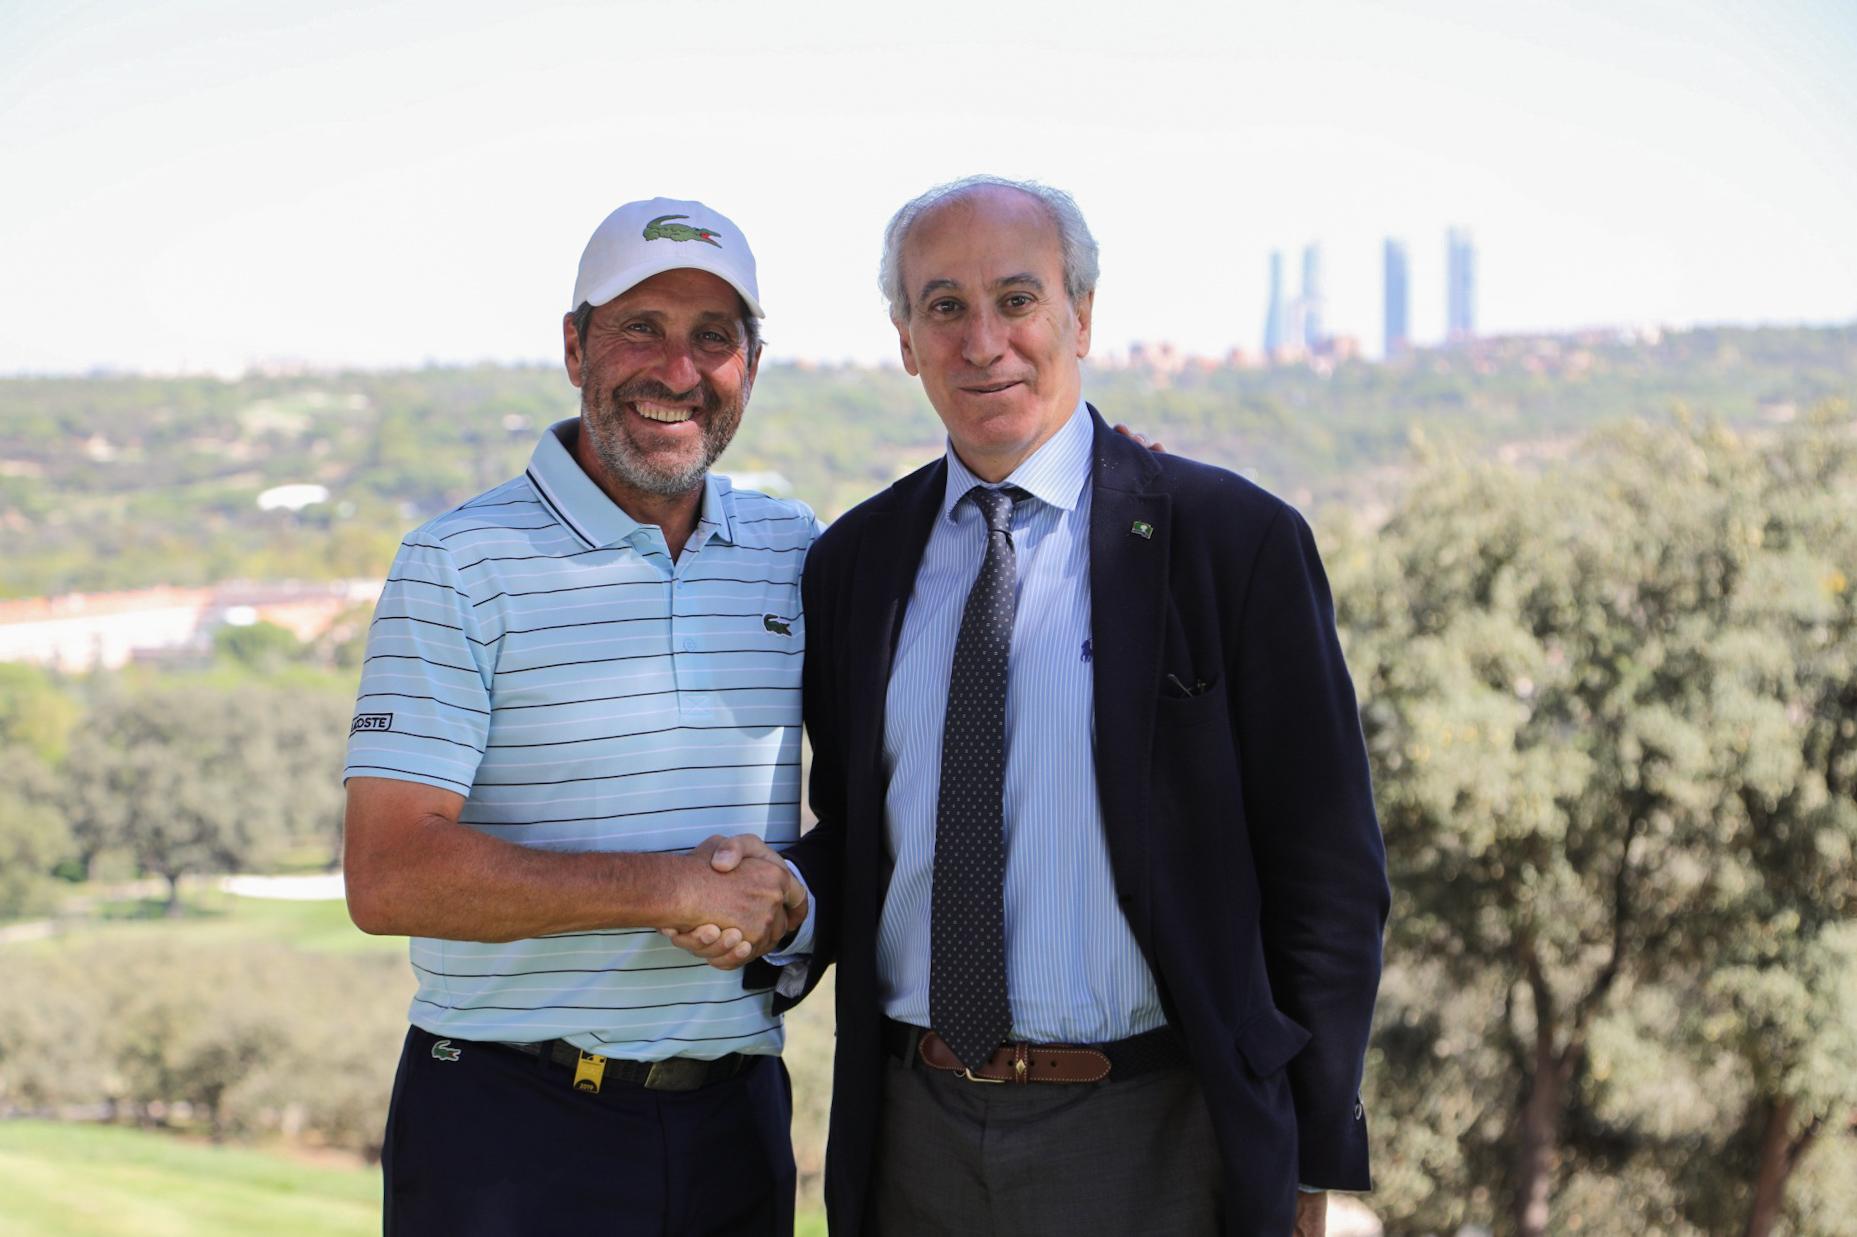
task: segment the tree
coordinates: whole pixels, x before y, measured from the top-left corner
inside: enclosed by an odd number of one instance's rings
[[[50,765],[56,765],[63,757],[82,710],[80,704],[47,673],[26,665],[0,663],[0,746],[22,746]]]
[[[50,905],[51,871],[70,854],[72,839],[61,817],[51,805],[54,794],[52,771],[29,749],[0,746],[0,920],[40,911]]]
[[[273,716],[261,695],[219,692],[193,685],[166,686],[102,701],[71,752],[68,778],[82,801],[78,813],[93,841],[126,845],[141,869],[168,881],[168,913],[180,913],[179,880],[190,871],[246,869],[284,839],[283,819],[296,810],[290,795],[294,788],[274,776],[285,763],[274,739]]]
[[[342,781],[348,728],[353,716],[353,695],[320,690],[287,690],[279,688],[263,694],[260,705],[266,711],[274,755],[269,776],[281,828],[295,845],[322,849],[331,868],[339,864],[342,849],[341,830],[345,798]]]
[[[1484,1002],[1491,1016],[1481,1036],[1392,1004],[1376,1052],[1435,1070],[1442,1043],[1469,1038],[1459,1092],[1501,1096],[1464,1113],[1457,1131],[1467,1171],[1505,1183],[1509,1225],[1529,1237],[1549,1231],[1553,1189],[1569,1170],[1569,1130],[1633,1139],[1589,1120],[1603,1088],[1590,1073],[1592,1046],[1620,991],[1703,980],[1724,963],[1719,942],[1748,938],[1763,921],[1822,922],[1841,913],[1853,835],[1818,779],[1789,801],[1816,708],[1841,719],[1837,694],[1789,695],[1803,654],[1766,609],[1775,581],[1850,527],[1852,469],[1840,475],[1829,506],[1774,537],[1771,503],[1802,449],[1793,437],[1770,449],[1688,422],[1671,429],[1630,428],[1595,440],[1582,460],[1537,478],[1499,468],[1438,465],[1368,547],[1360,542],[1337,560],[1341,617],[1357,672],[1397,895],[1391,952],[1425,959],[1425,967]],[[1777,847],[1766,869],[1818,877],[1759,882],[1769,903],[1746,897],[1744,856],[1760,854],[1783,801],[1815,814],[1791,833],[1824,851],[1824,862],[1802,865],[1797,849]],[[1436,1215],[1415,1189],[1414,1214]],[[1848,416],[1827,433],[1850,436]]]
[[[1713,689],[1734,722],[1736,741],[1720,755],[1735,794],[1720,806],[1728,850],[1717,886],[1722,900],[1691,1042],[1704,1061],[1725,1050],[1739,1056],[1753,1084],[1736,1145],[1742,1166],[1744,1234],[1765,1237],[1781,1218],[1788,1182],[1820,1135],[1847,1127],[1857,1107],[1857,810],[1857,595],[1845,571],[1857,562],[1857,443],[1850,419],[1826,412],[1763,452],[1749,506],[1761,519],[1748,533],[1762,547],[1737,598],[1736,665]]]
[[[285,663],[300,659],[306,650],[291,630],[272,622],[261,620],[247,624],[222,626],[214,635],[213,641],[215,653],[257,670],[273,669]]]

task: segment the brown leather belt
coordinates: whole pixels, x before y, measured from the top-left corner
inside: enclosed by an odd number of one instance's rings
[[[1124,1079],[1165,1066],[1185,1065],[1187,1058],[1179,1037],[1168,1026],[1112,1043],[1090,1045],[1003,1043],[986,1062],[969,1070],[958,1060],[936,1032],[885,1018],[882,1037],[889,1052],[900,1060],[959,1075],[970,1081],[986,1083],[1088,1083]]]

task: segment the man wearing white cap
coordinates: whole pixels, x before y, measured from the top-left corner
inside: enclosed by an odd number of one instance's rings
[[[757,372],[761,310],[751,250],[731,221],[698,202],[654,199],[614,210],[587,243],[563,334],[566,373],[581,393],[581,414],[545,431],[524,474],[418,527],[404,540],[375,615],[348,752],[346,869],[350,914],[365,932],[409,935],[417,985],[383,1148],[388,1234],[790,1233],[793,1201],[790,1105],[771,965],[728,971],[782,943],[802,954],[812,936],[804,887],[771,850],[797,838],[801,659],[800,569],[818,526],[807,507],[740,490],[707,471],[734,435]],[[710,865],[726,834],[745,855],[730,873]],[[703,957],[678,949],[659,929],[680,929]]]

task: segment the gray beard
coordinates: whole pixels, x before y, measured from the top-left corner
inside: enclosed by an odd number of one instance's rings
[[[702,485],[707,472],[732,439],[739,424],[741,410],[726,408],[707,390],[703,414],[703,450],[699,458],[676,470],[666,470],[652,465],[638,452],[624,428],[623,404],[641,398],[663,397],[669,394],[657,384],[640,384],[602,393],[603,387],[591,380],[583,384],[581,425],[602,464],[617,482],[640,493],[669,498],[681,496]]]

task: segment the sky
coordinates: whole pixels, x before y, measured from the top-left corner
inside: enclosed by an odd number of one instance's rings
[[[1484,334],[1697,323],[1840,322],[1857,319],[1857,5],[1845,0],[1587,0],[1525,5],[1463,0],[1133,5],[946,0],[930,5],[660,0],[595,4],[267,0],[0,0],[0,373],[236,371],[253,364],[388,366],[556,360],[581,245],[610,208],[639,197],[697,197],[736,220],[757,252],[770,360],[895,361],[897,344],[875,285],[882,227],[894,207],[933,184],[977,171],[1040,180],[1074,194],[1102,246],[1094,347],[1110,354],[1149,339],[1212,355],[1261,343],[1271,250],[1295,273],[1303,243],[1322,242],[1330,328],[1380,346],[1382,238],[1403,237],[1411,254],[1413,335],[1422,343],[1442,336],[1445,229],[1468,226],[1478,245],[1477,325]]]

